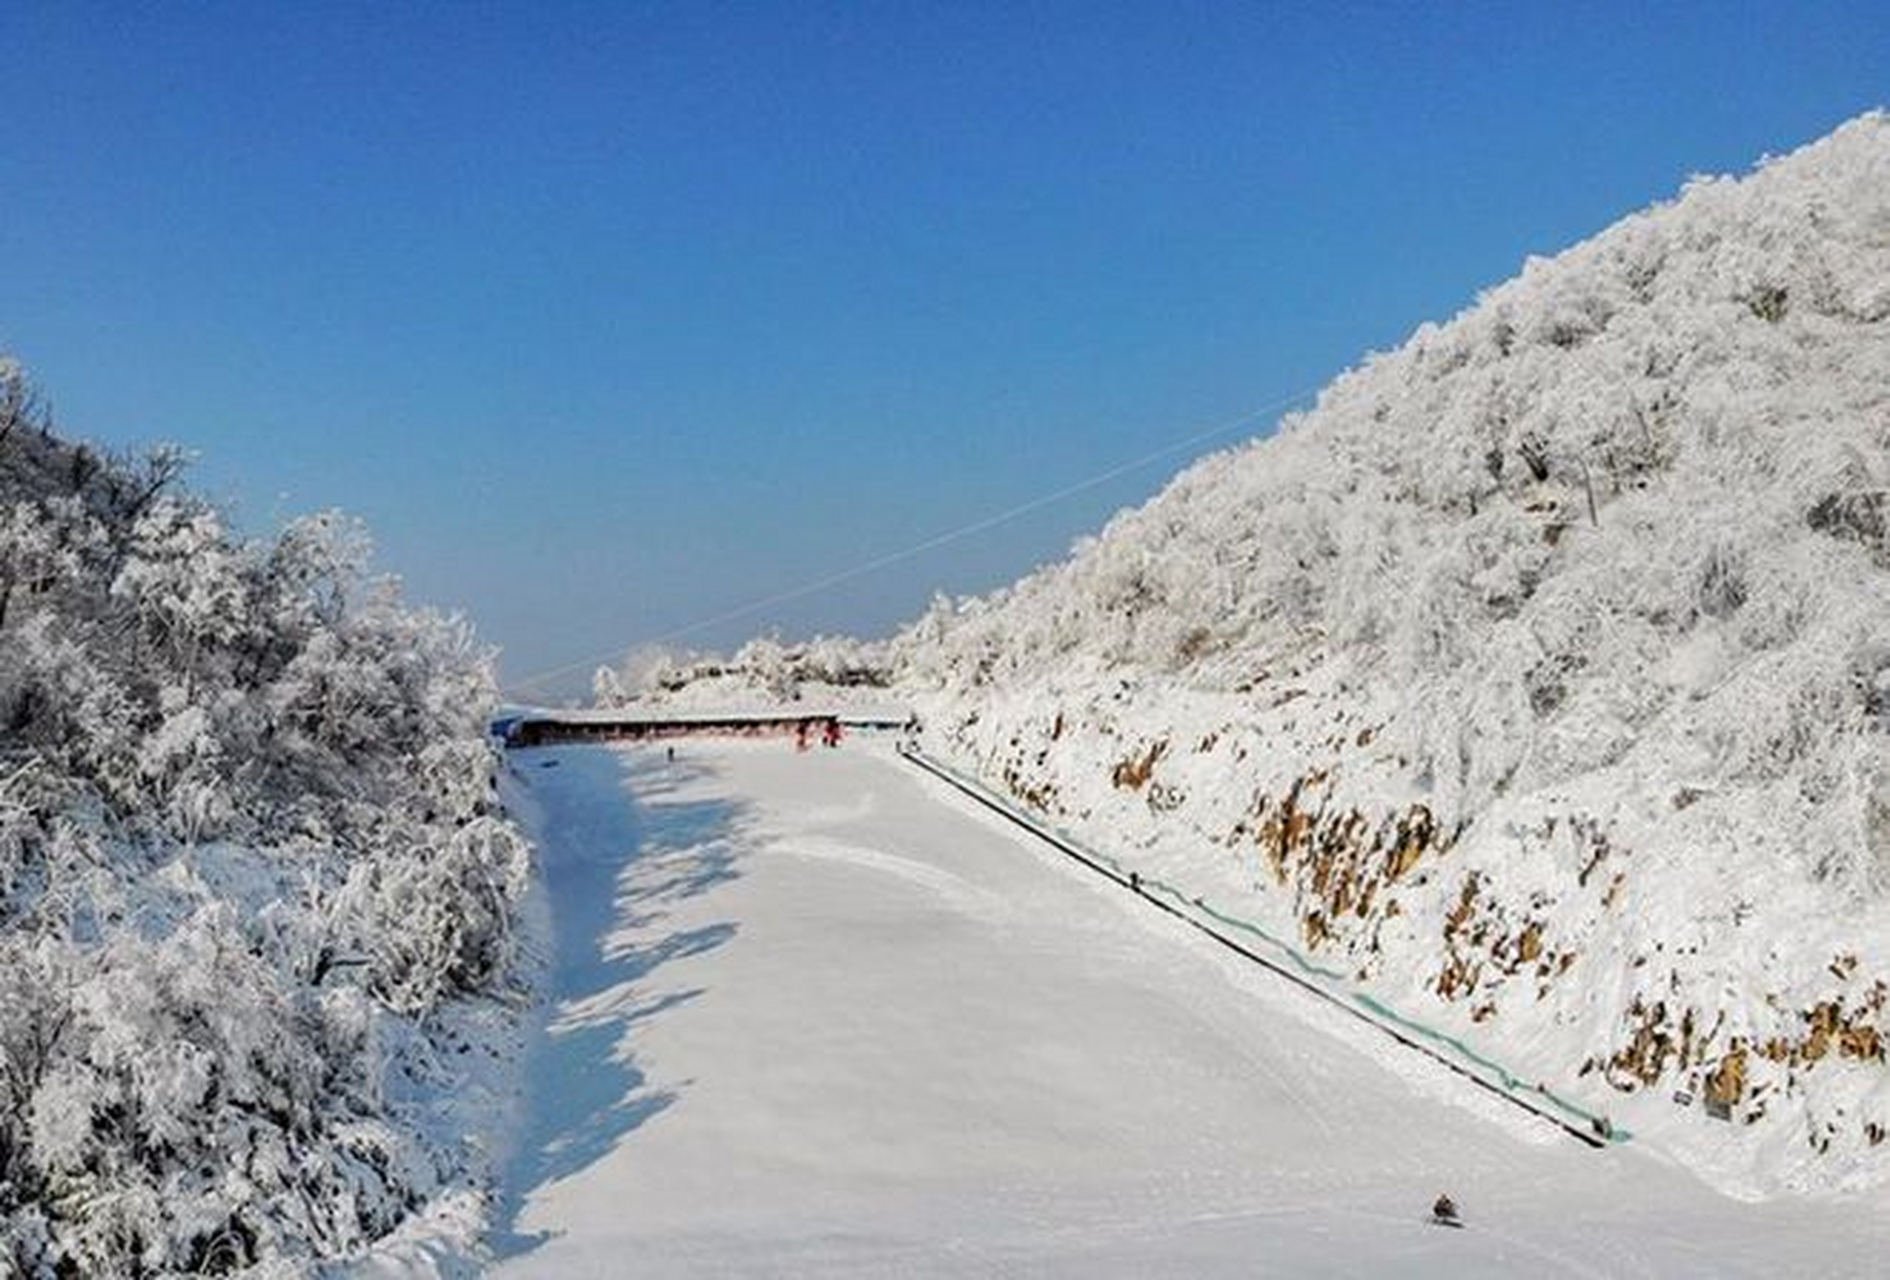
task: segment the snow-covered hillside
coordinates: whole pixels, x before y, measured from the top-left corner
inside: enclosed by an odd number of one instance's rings
[[[1472,308],[1341,378],[1273,438],[1206,459],[1059,563],[990,598],[941,604],[894,643],[895,692],[924,711],[932,744],[1089,838],[1271,924],[1396,1006],[1569,1093],[1737,1191],[1877,1184],[1890,1172],[1890,1010],[1890,290],[1890,119],[1877,112],[1740,180],[1710,179],[1493,289]]]
[[[501,991],[513,980],[513,909],[529,872],[526,845],[492,800],[494,760],[483,726],[493,695],[490,663],[458,621],[402,606],[392,585],[364,577],[365,538],[333,515],[296,521],[267,543],[235,539],[212,508],[180,489],[176,453],[122,461],[54,436],[15,366],[0,364],[0,1275],[27,1277],[311,1272],[320,1260],[354,1257],[417,1213],[444,1214],[478,1230],[480,1152],[429,1124],[437,1098],[463,1084],[468,1043],[451,1028],[505,1023],[495,1004],[461,998]]]

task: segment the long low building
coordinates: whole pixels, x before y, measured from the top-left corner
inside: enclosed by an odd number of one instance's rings
[[[916,726],[912,712],[901,708],[849,708],[776,706],[728,710],[676,709],[659,707],[517,711],[494,720],[491,731],[509,747],[528,747],[558,743],[594,741],[637,741],[693,735],[738,736],[790,736],[813,741],[854,731],[895,732]]]

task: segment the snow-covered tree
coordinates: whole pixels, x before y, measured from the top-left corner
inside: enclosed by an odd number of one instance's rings
[[[483,731],[494,697],[491,664],[462,621],[403,605],[392,585],[366,576],[367,541],[359,526],[330,513],[294,522],[267,544],[237,539],[212,507],[177,488],[181,455],[169,449],[122,461],[57,438],[14,365],[0,363],[0,1274],[145,1276],[302,1270],[360,1249],[425,1201],[451,1159],[402,1114],[387,1088],[425,1052],[424,1020],[446,1000],[513,982],[512,915],[527,874],[528,847],[493,804],[494,758]]]

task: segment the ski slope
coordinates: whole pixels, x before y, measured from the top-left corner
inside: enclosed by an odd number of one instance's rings
[[[800,754],[781,744],[686,742],[672,764],[660,748],[567,747],[514,753],[522,809],[540,844],[553,933],[548,1011],[530,1054],[495,1246],[498,1276],[670,1276],[1515,1275],[1876,1275],[1890,1237],[1882,1198],[1739,1202],[1720,1196],[1639,1144],[1597,1153],[1503,1105],[1032,843],[872,743]],[[1461,1205],[1468,1231],[1427,1226],[1428,1204],[1445,1190]]]

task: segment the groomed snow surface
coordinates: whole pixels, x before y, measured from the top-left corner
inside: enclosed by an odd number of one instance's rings
[[[672,763],[661,748],[563,747],[512,753],[540,848],[555,938],[546,1021],[524,1063],[525,1094],[495,1240],[498,1276],[650,1276],[1877,1275],[1890,1240],[1882,1196],[1740,1202],[1718,1195],[1641,1143],[1597,1153],[1497,1102],[1076,867],[898,761],[884,745],[860,741],[800,755],[783,744],[685,742]],[[1460,1204],[1467,1230],[1440,1230],[1425,1220],[1440,1191]]]

